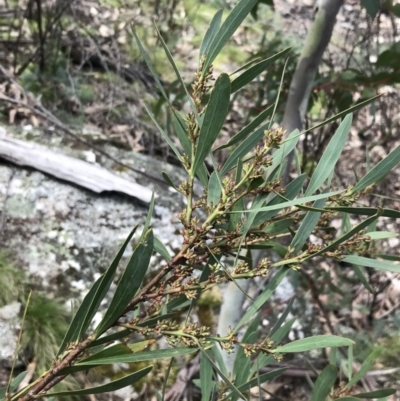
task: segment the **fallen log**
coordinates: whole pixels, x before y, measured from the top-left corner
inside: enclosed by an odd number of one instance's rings
[[[111,172],[100,166],[72,157],[37,144],[16,139],[7,135],[4,129],[0,127],[0,158],[4,159],[14,164],[21,166],[29,167],[48,174],[61,180],[66,181],[98,193],[109,191],[121,193],[135,198],[145,203],[151,202],[152,191],[148,188],[142,186],[130,180]]]

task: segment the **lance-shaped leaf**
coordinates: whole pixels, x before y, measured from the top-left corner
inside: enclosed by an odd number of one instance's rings
[[[250,377],[250,358],[248,358],[244,352],[243,347],[238,347],[237,354],[234,362],[233,371],[233,376],[235,380],[236,385],[239,386],[247,381]],[[255,341],[254,336],[256,335],[260,322],[261,317],[259,312],[249,325],[242,339],[242,343],[250,343],[251,340]]]
[[[175,128],[175,131],[177,135],[186,154],[191,158],[191,146],[192,146],[187,134],[187,127],[186,123],[180,114],[176,111],[174,111],[173,124]],[[206,167],[203,162],[199,167],[196,174],[202,183],[205,188],[208,184],[208,172]]]
[[[272,155],[272,165],[268,169],[268,174],[270,174],[275,168],[283,163],[286,157],[296,146],[300,137],[300,132],[296,129],[288,136],[286,140],[283,141],[279,148]]]
[[[171,139],[161,126],[159,124],[157,120],[151,111],[147,106],[145,103],[142,103],[146,111],[161,134],[173,151],[179,160],[181,160],[181,155],[179,151]]]
[[[337,368],[333,365],[327,365],[323,370],[318,376],[313,389],[312,394],[311,401],[321,401],[326,400],[336,380],[337,376]]]
[[[310,255],[304,259],[302,260],[304,261],[308,259],[313,258],[322,254],[335,248],[342,243],[353,236],[355,234],[359,232],[366,227],[367,227],[377,219],[380,215],[380,213],[378,209],[378,214],[374,215],[363,221],[341,236],[322,249],[315,253]]]
[[[327,119],[303,131],[302,132],[302,133],[306,133],[310,131],[315,130],[320,127],[326,125],[331,122],[343,117],[354,111],[358,110],[363,107],[377,99],[382,95],[376,95],[351,107]]]
[[[154,237],[154,250],[163,256],[166,261],[169,262],[172,258],[169,252],[163,243],[156,237]]]
[[[177,78],[184,90],[189,101],[191,105],[192,110],[196,117],[197,121],[199,121],[199,118],[196,106],[195,105],[193,99],[190,95],[186,85],[181,75],[165,42],[156,25],[154,24],[158,37],[159,40],[170,63],[173,68]]]
[[[150,366],[143,369],[133,373],[124,377],[100,386],[80,390],[70,391],[66,391],[48,394],[40,394],[39,398],[40,397],[65,396],[67,395],[74,396],[78,396],[94,394],[101,394],[114,391],[128,386],[133,384],[148,374],[152,370],[153,366]]]
[[[393,168],[397,164],[400,162],[400,146],[399,146],[382,160],[367,173],[354,187],[351,192],[353,193],[364,190],[364,189],[373,184],[379,183]]]
[[[384,397],[388,397],[396,393],[396,389],[392,388],[385,388],[387,389],[382,389],[365,393],[353,394],[353,397],[355,397],[355,399],[383,399]]]
[[[154,211],[155,202],[154,195],[154,191],[153,191],[151,200],[146,218],[143,229],[142,233],[139,239],[139,243],[143,241],[144,238],[147,234],[150,227],[151,221]]]
[[[174,348],[157,350],[145,351],[123,355],[114,356],[110,356],[106,358],[100,358],[78,363],[74,366],[85,366],[104,365],[108,365],[116,363],[131,363],[162,359],[166,359],[185,355],[196,352],[198,348],[181,347],[183,348]]]
[[[384,239],[397,237],[399,234],[393,232],[385,231],[371,231],[373,232],[368,232],[362,237],[368,237],[372,240],[379,240]]]
[[[214,369],[235,395],[241,399],[245,399],[243,395],[229,379],[227,376],[226,367],[221,357],[221,359],[217,357],[218,349],[217,347],[213,347],[214,354],[216,357],[218,363],[218,367],[213,361],[211,358],[204,349],[200,348],[202,355],[203,356],[207,359]]]
[[[227,17],[218,31],[214,36],[209,46],[208,45],[208,50],[205,54],[207,55],[206,60],[204,66],[204,70],[207,71],[208,67],[211,65],[222,49],[245,18],[250,12],[258,0],[241,0],[234,8]]]
[[[353,264],[367,267],[374,268],[378,270],[388,271],[398,273],[400,273],[400,265],[393,262],[377,260],[364,257],[355,255],[346,255],[342,260],[342,261]]]
[[[270,117],[273,111],[273,104],[263,111],[256,117],[246,126],[229,140],[226,144],[221,145],[215,149],[215,151],[229,147],[247,138],[248,135],[269,117]]]
[[[122,315],[129,303],[135,295],[141,285],[149,264],[151,255],[153,251],[153,233],[150,229],[146,234],[141,243],[136,247],[116,289],[115,293],[110,305],[103,318],[96,330],[96,335],[99,336],[106,330]]]
[[[263,292],[258,296],[254,302],[249,308],[237,325],[234,331],[235,333],[245,324],[252,318],[254,314],[258,312],[258,311],[271,296],[287,274],[290,269],[283,267],[278,270],[274,276],[268,283]]]
[[[362,364],[359,370],[352,378],[347,384],[345,387],[347,389],[352,387],[353,386],[360,380],[364,377],[371,368],[373,364],[382,352],[382,347],[378,347],[368,356]]]
[[[59,349],[57,356],[61,355],[65,350],[68,344],[72,342],[79,341],[85,333],[89,326],[100,304],[106,295],[114,278],[116,270],[123,255],[137,228],[137,225],[130,233],[113,261],[107,270],[96,282],[85,297],[74,317]]]
[[[207,30],[201,45],[200,48],[199,56],[199,60],[200,62],[203,56],[208,54],[209,48],[211,43],[214,39],[220,28],[223,11],[221,8],[214,16],[208,29]]]
[[[18,387],[25,377],[27,373],[27,371],[25,371],[21,373],[11,381],[9,388],[9,392],[11,393],[15,391]],[[7,387],[4,387],[0,388],[0,399],[4,398],[7,391]]]
[[[298,195],[302,188],[306,177],[305,173],[295,178],[286,188],[285,195],[286,199],[292,200]],[[265,222],[279,213],[279,209],[275,210],[258,213],[253,222],[253,226],[257,226]],[[279,196],[275,196],[267,205],[270,206],[280,204],[285,201]]]
[[[293,318],[284,324],[270,337],[272,341],[274,341],[273,347],[275,348],[290,331],[293,325],[297,318]],[[260,353],[257,358],[252,367],[250,374],[251,376],[255,374],[258,370],[276,361],[273,355],[268,355]]]
[[[201,400],[204,401],[209,401],[211,394],[213,385],[212,378],[213,372],[213,368],[208,359],[202,355],[200,361],[200,385],[202,397]],[[212,351],[208,350],[203,352],[209,353]]]
[[[318,222],[321,214],[320,212],[315,212],[311,211],[307,213],[307,214],[301,224],[296,234],[291,243],[290,248],[294,249],[295,253],[299,252],[307,240],[310,236]],[[314,203],[313,207],[321,209],[325,206],[326,199],[320,199]]]
[[[144,60],[149,70],[153,77],[160,92],[163,96],[166,102],[169,104],[169,100],[167,95],[161,83],[157,73],[155,71],[148,55],[142,44],[135,31],[133,27],[132,28],[132,32]]]
[[[352,115],[348,114],[344,119],[331,139],[320,160],[313,174],[308,187],[305,193],[306,196],[310,195],[320,188],[332,173],[341,154],[351,127]]]
[[[220,172],[221,176],[225,175],[229,171],[237,165],[239,159],[243,157],[256,146],[259,141],[264,137],[264,132],[267,128],[268,124],[264,124],[263,126],[258,129],[250,135],[234,150],[225,163]]]
[[[207,105],[202,125],[200,131],[196,152],[192,168],[195,173],[202,164],[210,151],[222,127],[229,109],[230,93],[230,82],[228,74],[222,74],[216,81],[213,91],[211,92],[210,99]]]
[[[362,216],[371,216],[378,213],[379,210],[380,216],[385,217],[390,217],[394,219],[400,219],[400,211],[391,209],[383,209],[379,208],[379,209],[372,207],[355,207],[339,206],[331,207],[329,206],[325,209],[351,214],[356,214]]]
[[[309,202],[315,201],[321,199],[325,199],[329,197],[337,195],[343,192],[343,190],[339,190],[341,191],[336,191],[332,192],[309,196],[289,201],[285,201],[282,203],[274,205],[269,205],[267,206],[254,208],[246,210],[236,211],[235,212],[231,211],[228,213],[244,213],[263,212],[276,210],[280,210],[285,208],[295,206],[299,206]]]
[[[352,340],[338,336],[332,335],[318,335],[316,336],[310,337],[294,341],[270,351],[274,353],[293,353],[304,352],[322,348],[333,347],[338,347],[354,345],[355,344]]]
[[[284,373],[287,369],[288,368],[281,368],[277,369],[259,376],[259,377],[254,378],[246,383],[237,388],[241,391],[247,391],[254,387],[267,381],[270,381]]]
[[[287,53],[291,49],[288,48],[268,58],[263,60],[252,66],[235,79],[232,81],[231,88],[231,93],[233,93],[245,86],[264,71],[265,71],[268,66]]]
[[[210,178],[208,186],[207,197],[207,203],[210,205],[214,205],[214,206],[218,204],[222,193],[222,188],[219,173],[216,169],[211,175]]]

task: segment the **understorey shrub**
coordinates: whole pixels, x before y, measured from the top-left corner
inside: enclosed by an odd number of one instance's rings
[[[161,35],[159,40],[185,92],[191,110],[187,113],[174,109],[153,68],[146,51],[133,29],[132,33],[170,111],[180,146],[176,146],[148,108],[148,113],[187,173],[187,180],[174,183],[166,173],[162,174],[167,183],[184,197],[186,206],[179,215],[182,238],[180,250],[172,255],[152,231],[151,222],[155,201],[153,196],[144,227],[135,227],[108,269],[94,284],[74,316],[52,364],[25,388],[17,389],[24,373],[14,378],[0,394],[3,399],[29,401],[43,397],[80,396],[110,392],[135,383],[150,373],[156,364],[150,361],[171,360],[165,379],[166,383],[174,358],[190,354],[200,353],[200,378],[196,383],[200,386],[202,400],[228,400],[249,399],[249,390],[284,374],[285,367],[262,374],[262,369],[290,354],[330,348],[330,361],[311,383],[313,401],[386,397],[394,393],[395,389],[384,389],[368,394],[359,394],[356,385],[367,373],[380,351],[376,349],[360,367],[353,364],[353,340],[335,335],[318,335],[283,343],[295,320],[288,318],[291,303],[267,336],[259,337],[260,310],[291,271],[301,275],[302,265],[323,259],[350,264],[364,285],[363,267],[400,273],[400,265],[381,254],[377,258],[372,245],[375,240],[391,237],[393,233],[376,231],[376,222],[381,217],[400,218],[400,211],[362,206],[361,199],[400,162],[400,146],[362,177],[354,180],[354,185],[344,188],[333,186],[335,166],[342,152],[351,127],[353,111],[365,105],[367,101],[344,111],[325,122],[341,121],[310,178],[301,172],[296,162],[296,175],[285,186],[282,179],[289,154],[295,151],[301,132],[285,132],[274,124],[276,104],[268,107],[217,149],[214,145],[229,112],[231,96],[263,72],[274,60],[285,56],[286,52],[265,60],[256,60],[233,73],[216,75],[213,70],[213,62],[257,1],[241,0],[221,24],[222,10],[214,16],[199,51],[199,66],[190,89],[186,86]],[[224,333],[215,333],[215,328],[201,325],[191,320],[191,313],[200,295],[220,284],[266,277],[268,281],[235,326]],[[118,363],[141,364],[140,369],[105,384],[80,390],[55,392],[51,389],[67,377],[88,370]],[[101,322],[94,328],[92,322],[115,277],[120,260],[137,230],[141,230],[141,236],[121,277]],[[331,220],[353,215],[363,218],[357,225],[345,224],[339,232],[331,226]],[[161,254],[165,263],[145,281],[153,253]],[[223,165],[216,165],[213,154],[227,147],[231,153]],[[232,371],[223,363],[222,353],[235,353]],[[252,250],[268,250],[267,256],[253,264]],[[156,346],[160,336],[170,345],[162,350]],[[194,185],[202,185],[202,196],[195,196]],[[162,401],[166,390],[164,385],[156,395]]]

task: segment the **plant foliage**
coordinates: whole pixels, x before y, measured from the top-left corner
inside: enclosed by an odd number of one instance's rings
[[[52,396],[51,388],[70,374],[103,365],[157,360],[201,352],[200,385],[204,400],[247,399],[251,388],[283,374],[284,368],[262,375],[258,370],[289,353],[298,353],[322,348],[353,347],[353,340],[333,335],[313,336],[285,344],[281,343],[295,320],[280,319],[268,338],[261,338],[257,335],[258,313],[289,272],[302,269],[302,265],[317,256],[398,273],[400,265],[369,256],[369,243],[383,236],[367,232],[380,216],[398,212],[381,209],[358,208],[355,203],[387,174],[400,160],[400,148],[396,149],[353,186],[333,190],[331,184],[336,165],[351,127],[352,115],[345,112],[336,117],[343,119],[305,188],[306,176],[302,174],[283,187],[280,173],[301,132],[285,133],[279,128],[274,128],[270,111],[265,111],[224,145],[233,151],[224,166],[216,166],[210,175],[203,165],[208,157],[213,163],[214,145],[228,114],[231,93],[247,83],[276,60],[285,56],[286,50],[255,65],[248,65],[234,81],[225,73],[215,78],[212,64],[240,24],[255,7],[257,0],[241,0],[221,24],[222,12],[217,12],[201,45],[199,66],[189,95],[192,110],[183,117],[171,104],[138,36],[134,35],[145,60],[176,118],[175,125],[179,131],[180,147],[176,146],[150,112],[151,117],[181,162],[188,178],[180,183],[172,182],[168,176],[163,175],[186,200],[186,207],[180,214],[182,241],[181,248],[171,257],[161,242],[155,238],[150,227],[154,198],[140,239],[128,264],[119,278],[112,300],[100,324],[93,329],[92,322],[95,313],[116,279],[117,266],[134,232],[128,238],[110,267],[92,287],[77,312],[51,367],[25,388],[18,390],[16,377],[0,395],[9,400],[33,401],[38,398]],[[264,277],[269,273],[272,277],[237,325],[228,332],[213,336],[211,328],[172,318],[175,312],[197,299],[199,294],[217,285],[235,280]],[[350,372],[347,386],[335,386],[339,370],[334,361],[323,369],[313,385],[312,400],[340,399],[369,396],[355,393],[352,386],[364,376],[376,356],[372,354],[354,377]],[[112,391],[134,383],[151,371],[152,367],[146,367],[119,379],[100,386],[74,392],[61,392],[53,395],[81,395]],[[339,236],[323,236],[320,230],[338,213],[370,216]],[[239,256],[243,248],[273,250],[278,258],[263,258],[256,266]],[[220,352],[233,352],[235,346],[240,348],[232,377],[223,365]],[[165,264],[149,278],[145,279],[154,251],[166,258]],[[167,349],[155,349],[152,344],[157,336],[163,336],[171,346]],[[198,184],[196,176],[200,178],[203,188],[202,196],[196,197],[194,187]],[[163,46],[177,75],[181,76],[164,42]],[[312,233],[321,240],[317,243],[308,241]],[[244,338],[238,336],[240,329],[248,326]],[[392,390],[386,390],[373,397],[389,394]],[[128,340],[133,333],[138,340]],[[126,339],[125,346],[116,342]],[[270,120],[259,128],[265,119]]]

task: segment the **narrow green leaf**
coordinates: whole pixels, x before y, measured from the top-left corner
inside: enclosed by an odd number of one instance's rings
[[[363,190],[369,186],[378,183],[392,170],[394,166],[400,162],[400,145],[382,160],[367,173],[355,186],[350,193],[355,193]]]
[[[305,243],[312,233],[319,220],[321,213],[317,212],[309,211],[306,215],[299,228],[296,234],[291,243],[290,248],[294,249],[296,254],[300,251]],[[326,199],[320,199],[315,202],[313,206],[316,208],[321,209],[325,206]]]
[[[68,344],[72,342],[79,341],[85,333],[89,326],[100,304],[106,295],[114,278],[115,273],[121,259],[137,228],[137,225],[130,233],[116,256],[108,269],[95,283],[89,291],[72,320],[68,330],[58,351],[57,356],[60,356],[65,350]]]
[[[269,334],[269,338],[273,338],[272,337],[281,327],[285,321],[287,317],[290,312],[295,299],[295,297],[293,297],[288,304],[285,310],[281,315],[271,330],[271,331]]]
[[[215,14],[208,29],[207,30],[200,47],[199,58],[200,62],[203,56],[208,54],[209,48],[211,43],[214,39],[220,28],[223,11],[222,9]]]
[[[400,264],[392,263],[394,262],[386,261],[376,260],[360,256],[352,255],[347,255],[341,260],[348,263],[349,263],[367,267],[374,268],[378,270],[389,271],[397,273],[400,273]]]
[[[189,156],[191,162],[191,143],[188,137],[186,130],[186,124],[184,120],[180,114],[176,111],[174,111],[174,115],[173,122],[175,129],[175,131],[181,143],[185,153]],[[197,175],[205,188],[208,184],[208,172],[206,167],[203,162],[198,168]]]
[[[262,123],[266,120],[265,119],[271,116],[273,109],[273,104],[264,110],[256,117],[246,126],[229,140],[226,144],[221,145],[213,150],[215,151],[226,148],[232,146],[242,140],[246,139],[248,135]]]
[[[202,353],[200,361],[200,377],[201,399],[203,401],[208,401],[212,398],[210,398],[213,385],[212,381],[213,369],[211,364],[209,360]],[[209,350],[203,352],[207,353],[212,352]]]
[[[379,94],[357,104],[333,116],[314,126],[309,128],[306,130],[302,131],[302,135],[303,134],[316,129],[329,123],[345,116],[354,111],[358,110],[372,102],[382,96],[382,95]]]
[[[378,347],[368,356],[362,364],[359,370],[347,384],[344,389],[348,389],[355,385],[358,381],[362,379],[371,368],[376,359],[378,358],[382,351],[382,347]]]
[[[169,320],[173,318],[173,317],[177,315],[174,313],[167,313],[165,314],[157,315],[149,318],[138,324],[138,326],[145,327],[153,327],[157,325],[160,322],[164,320]]]
[[[90,344],[90,348],[96,347],[103,344],[110,344],[120,339],[128,336],[131,332],[132,331],[128,329],[124,329],[119,331],[112,334],[101,337],[96,340],[92,343]]]
[[[289,269],[285,267],[283,267],[278,270],[274,276],[267,285],[262,293],[260,294],[241,319],[234,330],[234,333],[237,333],[238,330],[252,318],[254,314],[258,312],[258,311],[265,303],[270,297],[279,285],[283,279],[288,273]]]
[[[169,186],[173,188],[177,191],[179,192],[177,187],[175,185],[172,180],[168,175],[168,174],[163,171],[162,174],[162,176]]]
[[[187,134],[186,127],[187,129],[186,123],[179,112],[175,110],[173,110],[173,125],[175,129],[175,131],[180,141],[184,151],[187,155],[191,156],[191,143]]]
[[[164,130],[158,123],[157,119],[156,119],[151,111],[144,102],[142,103],[146,111],[153,122],[158,129],[161,134],[173,151],[179,160],[181,160],[181,155],[179,151],[176,147],[172,140],[170,139],[168,135]]]
[[[139,243],[143,241],[150,227],[152,217],[153,217],[155,202],[154,191],[153,191],[151,200],[145,222],[143,228],[142,233],[139,239]]]
[[[159,39],[166,55],[170,63],[173,68],[177,78],[184,90],[189,101],[191,105],[192,110],[196,117],[197,121],[199,121],[199,117],[196,106],[195,105],[193,99],[189,93],[186,85],[180,73],[166,44],[155,23],[154,24],[156,31]]]
[[[216,169],[211,175],[209,181],[208,186],[207,201],[208,205],[212,205],[216,206],[219,202],[222,192],[221,182],[220,180],[219,173]]]
[[[200,350],[202,354],[202,356],[205,356],[216,371],[218,374],[227,385],[232,391],[235,395],[241,399],[245,399],[243,395],[222,371],[212,360],[205,350],[200,347]],[[213,350],[217,348],[213,347]]]
[[[27,371],[25,371],[21,373],[11,381],[10,386],[10,390],[9,388],[10,393],[13,393],[18,387],[25,377],[27,373]],[[3,387],[1,388],[0,389],[0,399],[5,397],[6,391],[7,391],[7,387]]]
[[[247,217],[247,218],[243,227],[241,231],[242,235],[242,240],[243,242],[248,232],[254,224],[254,220],[257,215],[257,212],[252,212],[245,216]],[[249,210],[251,211],[259,209],[265,202],[265,198],[266,199],[268,195],[266,194],[258,194],[254,199],[251,207]],[[232,213],[236,212],[232,210]]]
[[[289,58],[287,58],[284,64],[283,68],[280,82],[276,97],[274,104],[274,108],[270,122],[269,129],[271,129],[273,124],[276,112],[278,107],[280,96],[281,95],[284,84],[284,79],[286,70],[288,63]]]
[[[219,368],[225,376],[228,376],[227,366],[225,364],[221,354],[221,350],[219,346],[213,346],[212,349],[216,363]]]
[[[292,200],[298,195],[302,188],[304,182],[306,178],[306,174],[302,174],[292,181],[286,188],[285,193],[285,197],[290,200]],[[262,224],[279,213],[279,209],[276,210],[258,213],[256,217],[253,222],[253,227]],[[283,199],[277,196],[276,196],[268,203],[268,207],[269,206],[275,205],[283,203]]]
[[[218,31],[213,37],[206,53],[206,60],[204,66],[203,72],[207,71],[209,66],[213,63],[215,59],[221,51],[222,49],[246,17],[250,12],[258,0],[241,0],[234,8],[227,17]]]
[[[287,48],[276,54],[268,58],[263,60],[252,66],[235,79],[232,81],[231,88],[231,93],[233,93],[240,89],[246,85],[259,75],[271,64],[284,55],[288,53],[291,48]]]
[[[277,369],[259,376],[252,379],[246,383],[242,384],[243,385],[238,386],[238,390],[242,392],[246,392],[248,391],[259,384],[266,383],[264,382],[270,381],[277,377],[278,377],[288,369],[286,368],[281,368]],[[223,399],[230,399],[231,396],[232,398],[232,393],[228,393]]]
[[[359,399],[354,397],[348,396],[349,397],[345,397],[337,399],[339,401],[339,400],[342,401],[358,401]]]
[[[315,253],[308,256],[307,258],[303,259],[303,261],[313,258],[333,249],[345,241],[350,238],[361,230],[368,226],[380,216],[378,208],[378,213],[368,218],[359,224],[354,227],[350,230],[341,236],[319,251]]]
[[[74,366],[86,366],[103,365],[107,365],[117,363],[130,363],[162,359],[166,359],[174,357],[177,357],[196,352],[198,348],[189,348],[183,347],[181,348],[175,348],[156,350],[142,351],[142,352],[127,354],[128,355],[111,356],[107,358],[101,358],[94,360],[87,361],[82,363],[78,363]]]
[[[371,216],[377,214],[378,210],[382,212],[381,213],[380,216],[385,217],[396,218],[400,218],[400,211],[396,210],[388,209],[381,209],[365,207],[328,207],[325,209],[329,210],[341,212],[350,214],[363,215]]]
[[[126,345],[124,344],[117,344],[112,346],[108,347],[103,350],[83,359],[78,362],[79,363],[83,363],[92,361],[98,359],[102,359],[117,356],[131,354],[134,352]]]
[[[372,294],[374,294],[374,290],[372,288],[364,275],[362,270],[361,270],[360,266],[356,265],[353,265],[354,272],[355,272],[358,278],[367,290]]]
[[[319,375],[315,383],[312,393],[311,401],[321,401],[326,400],[336,380],[337,374],[337,368],[333,365],[327,365]]]
[[[292,152],[292,151],[296,146],[300,137],[300,132],[296,129],[289,135],[285,141],[283,141],[279,148],[272,154],[272,165],[268,169],[269,174],[278,166],[282,164],[287,155]]]
[[[270,338],[274,341],[273,348],[276,348],[287,334],[289,333],[293,325],[297,318],[292,318],[278,329],[276,331]],[[257,358],[252,367],[250,374],[252,376],[260,369],[276,361],[273,355],[268,355],[260,353]]]
[[[153,233],[150,229],[146,234],[141,243],[136,247],[116,289],[114,296],[106,313],[96,330],[96,335],[99,336],[106,330],[122,315],[129,303],[140,287],[145,274],[147,271],[153,249]]]
[[[140,40],[137,35],[135,30],[132,25],[132,32],[144,60],[149,70],[153,77],[160,92],[168,104],[169,104],[169,99],[161,83],[157,73],[155,71],[153,67],[149,57]]]
[[[395,255],[383,254],[375,254],[371,255],[374,256],[376,258],[380,258],[386,260],[396,261],[400,261],[400,256]]]
[[[243,157],[256,146],[259,141],[264,137],[264,132],[267,128],[268,123],[264,125],[258,129],[246,138],[232,153],[228,158],[225,163],[220,172],[221,176],[223,176],[233,168],[237,165],[239,159]]]
[[[249,61],[243,65],[239,67],[233,72],[229,75],[232,76],[237,74],[240,72],[245,70],[249,68],[253,65],[257,63],[262,60],[262,57],[257,57]]]
[[[239,386],[247,382],[250,378],[250,358],[245,355],[243,347],[238,347],[237,354],[234,365],[233,372],[234,382],[236,387],[239,388]],[[247,339],[242,341],[250,344],[254,344],[257,339],[257,333],[253,332],[247,336]],[[232,401],[238,399],[235,397],[233,397]]]
[[[196,173],[199,167],[204,161],[211,149],[222,127],[229,109],[230,93],[230,82],[228,74],[221,74],[219,78],[216,81],[208,103],[206,109],[198,140],[198,142],[192,169]]]
[[[294,206],[298,206],[303,204],[321,199],[323,199],[343,193],[343,190],[331,192],[319,194],[296,199],[278,204],[274,205],[270,205],[263,207],[238,211],[231,211],[228,213],[247,213],[260,212],[276,210],[282,210],[282,209]]]
[[[370,231],[372,232],[368,232],[362,237],[370,237],[371,240],[377,240],[391,238],[397,237],[399,234],[393,232],[385,231]]]
[[[320,188],[332,173],[342,152],[351,127],[352,119],[352,115],[348,114],[344,119],[331,139],[320,160],[312,176],[308,187],[305,193],[306,196],[310,195]]]
[[[164,257],[164,259],[168,262],[172,259],[172,258],[169,252],[161,241],[156,237],[154,237],[154,250]]]
[[[336,347],[349,346],[355,344],[352,340],[345,338],[333,335],[318,335],[315,336],[293,341],[289,343],[271,351],[275,353],[291,353],[304,352],[322,348],[332,347]]]
[[[384,389],[373,391],[366,393],[353,394],[353,397],[355,397],[358,399],[376,399],[380,398],[387,397],[396,393],[396,389],[392,388],[388,388]]]
[[[152,370],[153,366],[149,366],[124,377],[100,386],[80,390],[70,391],[58,392],[50,394],[39,394],[38,398],[44,397],[63,396],[69,395],[70,396],[77,396],[95,394],[101,394],[118,390],[119,389],[133,384],[145,376]]]
[[[288,232],[288,228],[293,225],[294,225],[295,220],[293,219],[282,219],[284,220],[273,221],[269,223],[262,230],[266,233],[270,233],[271,235],[275,235]]]

